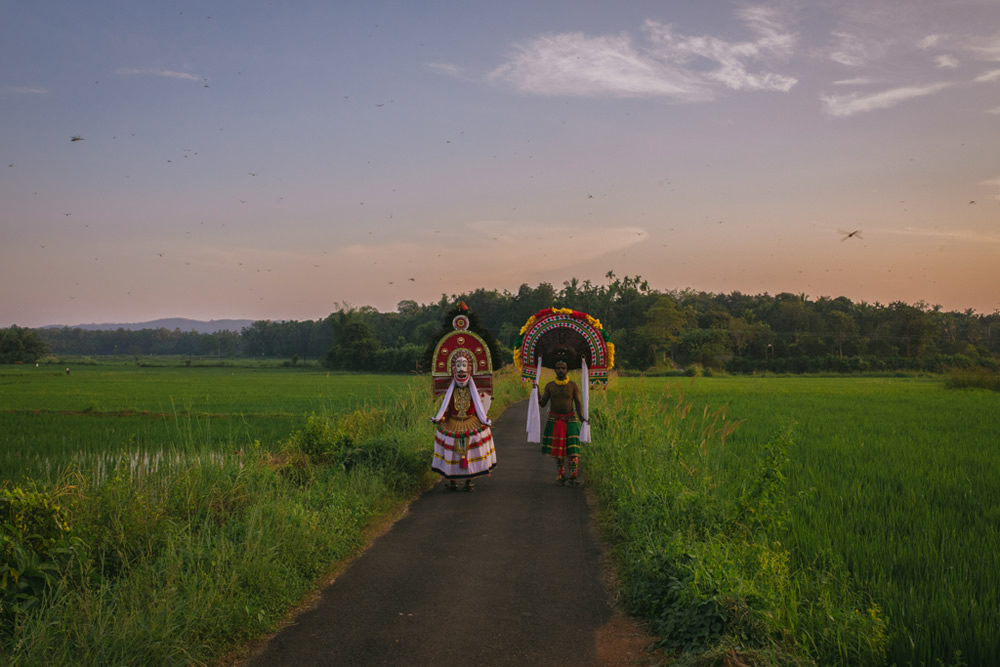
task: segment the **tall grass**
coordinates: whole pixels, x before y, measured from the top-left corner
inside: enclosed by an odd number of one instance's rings
[[[777,433],[736,471],[730,440],[741,424],[729,418],[725,408],[696,410],[679,392],[654,393],[634,383],[614,389],[592,415],[600,436],[588,450],[588,467],[621,579],[623,601],[629,611],[650,620],[665,649],[678,655],[679,664],[713,664],[731,651],[752,664],[880,664],[884,661],[886,623],[877,605],[852,586],[847,572],[831,562],[794,567],[789,549],[774,536],[789,520],[789,499],[784,473],[787,457],[794,446],[790,432]]]
[[[63,470],[62,482],[42,486],[44,494],[18,496],[9,517],[0,516],[0,536],[13,536],[13,542],[0,542],[0,554],[16,565],[29,542],[42,569],[21,571],[44,583],[33,600],[31,590],[0,589],[0,663],[15,665],[56,664],[206,664],[245,640],[265,634],[334,566],[363,547],[367,527],[408,500],[429,482],[433,432],[427,418],[435,411],[426,380],[383,404],[299,418],[298,427],[274,447],[253,444],[240,450],[216,449],[201,440],[206,431],[175,416],[176,435],[184,446],[150,452],[124,450],[106,472]],[[69,517],[45,544],[31,542],[29,534],[56,502],[59,516]],[[513,375],[498,380],[498,397],[490,414],[497,416],[516,394]]]
[[[788,551],[790,568],[847,573],[846,585],[873,600],[887,624],[886,657],[888,664],[933,665],[964,661],[971,665],[1000,663],[1000,638],[990,628],[1000,627],[1000,587],[994,573],[1000,569],[1000,516],[1000,456],[994,447],[1000,427],[1000,400],[994,392],[946,390],[941,379],[855,378],[706,378],[695,380],[622,380],[623,390],[642,388],[644,393],[683,392],[692,414],[727,406],[727,419],[742,422],[719,449],[718,488],[742,484],[759,463],[769,443],[790,427],[793,441],[782,469],[788,520],[765,531]]]

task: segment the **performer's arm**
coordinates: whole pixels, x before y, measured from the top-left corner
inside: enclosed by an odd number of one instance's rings
[[[441,418],[433,417],[429,419],[434,423],[439,423],[443,421],[447,416],[448,412],[447,410],[442,414]],[[439,411],[440,413],[440,408]]]
[[[542,394],[539,398],[539,405],[542,407],[546,406],[548,402],[550,397],[549,392],[549,384],[547,384]]]

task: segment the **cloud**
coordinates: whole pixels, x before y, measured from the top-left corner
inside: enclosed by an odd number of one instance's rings
[[[666,97],[684,101],[697,101],[713,98],[712,93],[698,77],[676,66],[658,60],[635,49],[627,36],[593,37],[577,33],[540,36],[528,44],[518,45],[514,57],[491,74],[491,78],[505,80],[524,92],[546,95],[572,95],[585,96],[608,95],[623,97]]]
[[[1000,233],[992,232],[983,232],[975,230],[945,230],[909,227],[898,229],[884,229],[879,231],[886,234],[919,237],[979,244],[985,243],[994,244],[1000,244]],[[996,183],[1000,186],[1000,179]]]
[[[918,41],[917,45],[919,49],[926,50],[935,47],[941,43],[944,39],[946,35],[936,34],[930,34]]]
[[[909,100],[935,94],[953,85],[947,82],[939,82],[920,86],[908,86],[895,88],[870,95],[859,95],[855,93],[844,95],[821,96],[825,112],[832,116],[845,117],[865,112],[888,108]]]
[[[842,65],[850,67],[861,67],[874,58],[879,57],[884,54],[884,47],[869,44],[860,38],[852,34],[844,32],[835,32],[831,34],[836,43],[829,54],[830,59]]]
[[[50,92],[46,89],[34,87],[14,86],[7,86],[2,89],[4,93],[13,94],[26,94],[30,95],[35,94],[47,94]]]
[[[482,284],[493,285],[524,282],[542,271],[546,273],[571,271],[592,265],[601,258],[643,242],[650,237],[642,227],[589,228],[491,220],[469,223],[457,234],[451,235],[445,248],[438,234],[407,241],[395,241],[388,244],[355,244],[344,246],[324,257],[316,257],[315,262],[329,268],[331,280],[341,276],[348,285],[358,275],[368,275],[375,266],[387,288],[390,281],[397,287],[404,284],[432,295],[457,289],[458,285]]]
[[[457,78],[462,78],[464,72],[461,67],[453,64],[429,62],[424,64],[431,70],[440,74]]]
[[[994,114],[1000,114],[1000,106],[987,110],[987,113]]]
[[[117,71],[118,74],[127,75],[149,75],[170,78],[199,81],[202,77],[196,74],[186,72],[182,72],[152,68],[119,68]]]
[[[982,74],[978,76],[974,79],[975,82],[980,83],[1000,81],[1000,69],[996,69]]]
[[[944,54],[936,57],[935,59],[936,67],[940,69],[943,68],[956,68],[960,65],[958,59],[951,55]]]
[[[844,86],[850,86],[871,85],[879,82],[878,80],[871,77],[854,77],[854,78],[835,81],[834,80],[833,85]]]
[[[969,49],[979,57],[985,60],[1000,62],[1000,35],[986,40],[980,40],[977,42],[969,45]]]
[[[989,187],[997,189],[997,194],[993,195],[994,199],[1000,200],[1000,178],[989,180],[983,181],[979,184]],[[995,110],[992,111],[996,113],[1000,113],[1000,106]]]
[[[492,220],[471,223],[465,226],[467,233],[450,236],[447,253],[450,258],[475,258],[487,253],[490,259],[489,266],[480,266],[476,270],[487,271],[494,267],[508,265],[518,267],[543,264],[550,270],[566,268],[595,260],[611,253],[623,250],[648,239],[648,232],[641,227],[626,226],[610,228],[587,228],[539,224],[535,225]],[[340,261],[368,266],[373,260],[413,257],[421,263],[441,252],[441,241],[437,235],[426,240],[398,241],[388,244],[354,244],[343,246],[338,252]],[[442,264],[454,265],[461,271],[468,271],[468,263],[461,261],[450,261]],[[396,265],[401,266],[404,262],[396,261]]]
[[[798,82],[795,78],[767,71],[750,71],[750,64],[773,59],[786,59],[791,55],[796,39],[793,34],[783,29],[780,15],[770,8],[745,8],[739,15],[755,39],[751,41],[733,42],[710,36],[691,37],[675,34],[671,25],[648,19],[642,28],[646,40],[638,46],[628,34],[593,36],[580,33],[545,34],[515,46],[515,54],[490,74],[491,79],[505,81],[523,92],[546,95],[645,97],[664,97],[683,102],[702,101],[716,98],[720,87],[736,91],[757,90],[786,92]]]

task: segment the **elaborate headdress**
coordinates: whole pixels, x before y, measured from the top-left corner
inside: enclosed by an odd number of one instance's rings
[[[587,367],[586,382],[606,386],[609,372],[614,364],[614,346],[608,339],[600,321],[583,312],[567,309],[550,308],[538,312],[529,319],[522,328],[514,350],[514,363],[521,370],[522,382],[537,381],[537,366],[540,358],[545,367],[553,368],[557,361],[564,361],[570,369]]]
[[[548,308],[530,317],[521,330],[514,350],[514,363],[521,371],[522,383],[529,381],[537,383],[543,365],[552,368],[561,360],[570,368],[581,368],[583,379],[582,393],[583,415],[586,421],[589,417],[589,388],[592,383],[606,388],[609,370],[614,366],[614,346],[608,340],[600,321],[583,312],[567,309]],[[533,387],[530,399],[526,428],[529,442],[540,442],[540,414],[538,404],[538,388]],[[591,442],[589,423],[585,421],[581,428],[580,442]]]
[[[463,312],[453,315],[451,322],[451,331],[443,335],[434,348],[431,358],[431,370],[435,396],[446,393],[451,382],[453,365],[456,356],[466,356],[470,362],[470,371],[476,388],[481,392],[492,395],[492,356],[489,345],[482,337],[470,329],[470,319],[465,308]]]

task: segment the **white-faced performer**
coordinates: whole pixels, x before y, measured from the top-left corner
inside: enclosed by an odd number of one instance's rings
[[[461,314],[453,319],[454,331],[443,337],[437,345],[433,356],[435,393],[444,395],[440,409],[432,421],[437,423],[432,468],[449,481],[446,489],[457,490],[456,480],[465,479],[464,490],[474,491],[473,478],[490,474],[497,462],[490,421],[487,414],[491,400],[492,386],[492,366],[488,346],[478,335],[468,330],[469,318]]]

